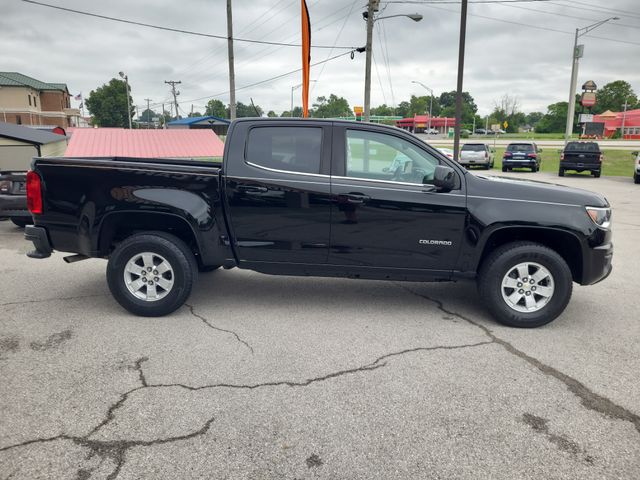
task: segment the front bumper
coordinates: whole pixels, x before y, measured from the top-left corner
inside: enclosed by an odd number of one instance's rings
[[[49,257],[53,251],[45,228],[32,225],[27,225],[25,228],[25,239],[32,242],[35,248],[35,250],[28,252],[27,256],[31,258],[41,259]]]
[[[608,277],[612,270],[613,244],[610,242],[596,247],[588,248],[583,257],[583,272],[581,285],[591,285],[599,282]]]

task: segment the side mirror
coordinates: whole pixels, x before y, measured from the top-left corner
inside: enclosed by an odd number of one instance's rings
[[[442,165],[439,165],[435,167],[433,182],[433,185],[440,191],[447,192],[453,190],[456,186],[456,175],[454,170],[450,167]]]

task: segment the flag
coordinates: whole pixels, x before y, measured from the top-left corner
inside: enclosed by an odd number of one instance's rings
[[[81,102],[78,108],[81,109],[83,109],[83,103]]]
[[[82,100],[82,95],[81,93],[79,94],[74,96],[74,99],[78,101]]]
[[[309,14],[306,2],[306,0],[301,0],[302,20],[302,95],[303,117],[307,119],[309,107],[308,103],[310,76],[310,53],[311,31]]]

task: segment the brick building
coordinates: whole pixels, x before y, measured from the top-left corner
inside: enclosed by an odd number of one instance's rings
[[[38,125],[59,126],[64,128],[80,126],[80,110],[70,107],[70,95],[66,85],[62,83],[47,83],[16,72],[0,72],[0,121],[16,124],[29,125]]]

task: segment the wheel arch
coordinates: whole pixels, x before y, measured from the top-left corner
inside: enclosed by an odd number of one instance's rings
[[[482,251],[478,260],[476,271],[480,269],[483,263],[493,250],[505,244],[520,241],[529,241],[541,244],[557,252],[565,261],[569,267],[574,281],[581,284],[583,273],[583,246],[578,236],[568,231],[549,227],[504,226],[493,230],[487,237],[482,247]]]

